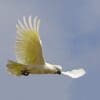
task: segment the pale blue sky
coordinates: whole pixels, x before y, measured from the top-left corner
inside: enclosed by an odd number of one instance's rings
[[[100,1],[98,0],[0,0],[0,56],[0,100],[99,100],[100,98],[100,77],[99,79],[100,73],[100,30]],[[55,75],[35,75],[27,77],[16,77],[9,75],[8,74],[6,70],[6,64],[8,59],[16,60],[15,58],[14,47],[16,35],[16,30],[15,26],[18,18],[20,19],[24,16],[31,16],[29,15],[35,16],[39,16],[41,20],[40,31],[40,35],[43,42],[43,51],[45,52],[45,56],[46,60],[52,63],[62,65],[64,70],[70,70],[73,68],[77,68],[82,67],[86,69],[87,73],[84,77],[75,80],[67,77]]]

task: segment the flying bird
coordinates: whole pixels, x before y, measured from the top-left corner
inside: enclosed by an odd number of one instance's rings
[[[7,69],[12,75],[21,76],[27,76],[31,74],[55,74],[64,75],[68,76],[72,78],[78,78],[84,75],[87,72],[82,68],[76,69],[72,69],[74,70],[64,72],[62,69],[63,68],[59,65],[53,64],[51,64],[47,62],[46,61],[43,54],[42,46],[42,42],[39,35],[40,19],[37,17],[36,16],[33,20],[31,15],[27,19],[24,15],[23,18],[23,19],[21,22],[19,19],[16,25],[16,33],[17,33],[15,49],[16,53],[16,60],[17,60],[16,62],[11,60],[8,61],[7,65]]]

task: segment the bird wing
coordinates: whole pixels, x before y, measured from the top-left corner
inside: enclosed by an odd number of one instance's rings
[[[40,65],[45,63],[42,51],[42,46],[39,34],[39,31],[40,19],[37,18],[39,17],[35,17],[33,21],[31,16],[29,16],[29,17],[26,21],[25,15],[23,18],[23,24],[19,19],[18,22],[16,25],[17,32],[16,45],[16,57],[19,63],[26,64],[33,64]]]

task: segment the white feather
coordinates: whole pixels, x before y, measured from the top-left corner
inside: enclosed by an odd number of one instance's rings
[[[29,16],[28,22],[29,20],[29,26],[31,30],[33,30],[32,21],[32,16]]]
[[[37,31],[37,21],[38,17],[37,16],[34,18],[34,21],[33,26],[35,31]]]
[[[29,27],[27,23],[26,18],[27,17],[23,16],[23,21],[25,26],[28,31],[29,29]]]
[[[39,32],[40,23],[40,19],[38,19],[37,22],[37,27],[36,31]]]
[[[18,23],[19,27],[23,29],[24,31],[25,28],[20,20],[18,18]]]
[[[71,71],[63,72],[61,73],[64,75],[66,75],[72,78],[78,78],[86,74],[86,71],[82,68],[78,69],[75,69]]]

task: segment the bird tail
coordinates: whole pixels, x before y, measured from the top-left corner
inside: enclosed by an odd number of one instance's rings
[[[9,72],[14,75],[19,76],[21,76],[23,74],[21,73],[24,68],[25,70],[25,65],[14,62],[16,61],[9,60],[6,66],[7,66],[7,68],[8,72]]]
[[[66,75],[72,78],[78,78],[86,74],[86,71],[82,68],[78,69],[75,69],[71,71],[63,72],[61,73],[64,75]]]

